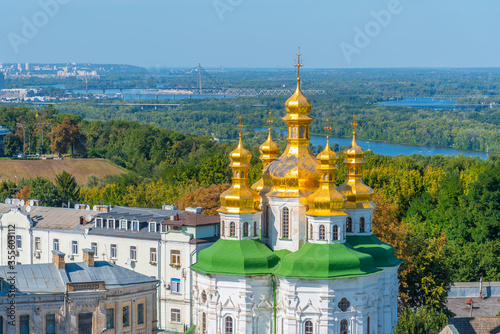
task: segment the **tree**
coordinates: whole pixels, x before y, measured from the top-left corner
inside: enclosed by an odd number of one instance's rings
[[[416,311],[406,308],[400,316],[394,334],[423,334],[438,333],[448,324],[448,318],[446,314],[429,307],[423,306]]]
[[[65,171],[61,173],[56,175],[55,179],[56,183],[56,187],[57,187],[64,203],[70,201],[74,203],[79,199],[79,192],[80,190],[75,178],[73,175]]]
[[[61,195],[57,187],[49,180],[42,177],[37,177],[31,181],[31,191],[30,195],[33,199],[37,199],[41,201],[41,205],[45,206],[54,207],[60,207],[63,200]]]
[[[21,151],[22,151],[22,141],[17,135],[13,134],[7,134],[4,138],[4,143],[5,147],[4,151],[5,155],[11,156],[16,155]]]
[[[217,185],[214,184],[209,187],[202,187],[192,192],[187,194],[183,197],[177,202],[177,206],[182,210],[186,207],[203,207],[204,211],[202,212],[208,215],[217,215],[217,210],[220,206],[220,202],[219,198],[222,193],[230,187],[229,184]]]
[[[51,147],[54,151],[58,153],[59,157],[63,154],[67,152],[70,147],[72,155],[74,152],[74,148],[79,145],[82,146],[82,134],[80,133],[80,129],[75,120],[69,117],[66,117],[61,124],[57,124],[53,126],[52,130],[49,135],[51,142]]]
[[[25,201],[26,202],[30,199],[31,187],[29,184],[22,188],[15,194],[15,198],[21,199]]]
[[[201,163],[201,165],[198,177],[199,182],[206,187],[207,187],[213,184],[221,184],[229,182],[230,178],[230,173],[226,159],[220,154],[218,154],[205,159]]]

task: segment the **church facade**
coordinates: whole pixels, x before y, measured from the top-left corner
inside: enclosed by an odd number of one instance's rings
[[[222,334],[245,333],[357,334],[393,333],[397,320],[398,268],[401,263],[394,255],[394,249],[372,235],[373,190],[363,183],[361,174],[365,153],[355,140],[356,121],[353,117],[353,142],[344,154],[347,171],[346,182],[336,188],[337,155],[331,150],[327,139],[326,148],[315,157],[310,149],[309,133],[311,102],[302,94],[300,84],[300,57],[299,53],[297,89],[285,104],[287,113],[284,119],[288,126],[288,144],[283,154],[279,157],[279,149],[272,139],[270,130],[268,138],[260,147],[261,157],[264,166],[262,178],[250,188],[248,182],[251,154],[243,146],[240,133],[239,145],[230,155],[233,172],[231,188],[221,195],[220,219],[221,223],[221,238],[211,246],[201,251],[198,256],[198,262],[191,266],[193,273],[193,320],[198,333],[218,333]]]

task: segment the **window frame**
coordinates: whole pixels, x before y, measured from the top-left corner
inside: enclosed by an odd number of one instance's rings
[[[312,321],[310,320],[306,320],[304,323],[304,334],[313,334],[314,332],[314,325]]]
[[[20,235],[16,235],[16,249],[18,250],[22,250],[22,236]]]
[[[149,222],[149,227],[148,225],[149,231],[149,232],[154,233],[158,232],[157,231],[156,224],[156,222]],[[150,228],[153,226],[155,228]]]
[[[117,244],[110,244],[110,259],[112,259],[116,260],[117,258]]]
[[[236,226],[235,222],[230,222],[230,235],[228,236],[232,237],[236,237]]]
[[[233,334],[234,326],[234,321],[232,317],[232,316],[229,315],[224,318],[224,334]]]
[[[115,309],[114,305],[111,307],[107,307],[106,310],[106,315],[105,322],[106,328],[107,330],[114,329],[115,329]],[[111,319],[111,328],[109,325],[108,327],[109,321]],[[111,318],[110,316],[110,311],[111,311]]]
[[[53,250],[59,251],[60,247],[59,239],[53,239]]]
[[[96,242],[91,242],[91,250],[95,251],[94,252],[94,257],[98,257],[98,243]]]
[[[79,247],[78,246],[78,241],[76,240],[72,240],[71,243],[71,255],[73,256],[77,256],[78,254]],[[75,251],[76,249],[76,253]]]
[[[248,222],[244,222],[243,225],[243,235],[241,236],[245,237],[248,237],[249,235],[249,224]]]
[[[346,220],[346,231],[347,233],[351,233],[353,232],[352,219],[351,217],[347,217]]]
[[[335,224],[332,228],[332,239],[333,241],[337,241],[340,240],[340,231],[338,225]]]
[[[156,264],[157,262],[157,248],[155,247],[151,247],[150,250],[150,263],[152,264]],[[154,259],[153,257],[154,254]],[[154,249],[154,253],[153,251]]]
[[[170,264],[171,266],[180,267],[181,263],[181,251],[179,250],[172,249],[170,252]]]
[[[282,239],[290,239],[290,234],[289,232],[290,228],[289,215],[289,211],[288,207],[284,207],[282,210]]]
[[[45,333],[48,334],[55,334],[56,332],[56,318],[55,313],[51,313],[49,314],[45,314]],[[49,320],[48,318],[50,315],[51,317],[50,321],[52,322],[53,326],[53,331],[49,332]]]
[[[19,333],[23,334],[23,330],[22,326],[24,325],[27,326],[28,330],[28,334],[30,330],[30,320],[31,322],[30,315],[28,314],[21,314],[18,319],[19,323]]]
[[[181,323],[181,309],[175,308],[171,308],[170,311],[171,318],[170,316],[170,322],[173,323],[177,324]],[[174,320],[174,316],[175,314],[175,318]]]
[[[181,280],[178,278],[171,278],[171,293],[177,294],[181,294]]]
[[[131,246],[130,247],[130,255],[129,253],[131,261],[137,261],[137,246],[133,245]]]
[[[131,306],[127,304],[122,306],[122,327],[130,327],[131,325],[131,320],[130,322],[131,314]],[[127,309],[127,325],[125,322],[125,309]]]
[[[359,222],[359,232],[361,233],[365,233],[366,231],[366,226],[365,219],[364,217],[360,217]]]
[[[322,240],[322,241],[326,240],[326,228],[324,224],[320,224],[322,225],[319,225],[319,233],[318,240]]]
[[[41,246],[41,237],[35,237],[35,250],[36,252],[40,252],[42,251]]]
[[[143,302],[139,302],[141,303],[137,303],[136,308],[136,322],[138,327],[141,327],[145,325],[145,303]],[[140,306],[142,306],[142,316],[140,319]],[[140,322],[140,321],[142,317],[142,322]]]

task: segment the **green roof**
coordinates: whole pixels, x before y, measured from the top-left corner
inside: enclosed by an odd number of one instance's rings
[[[274,273],[277,276],[289,278],[318,279],[329,279],[365,276],[381,271],[381,270],[375,267],[372,256],[355,250],[352,246],[346,243],[334,244],[319,244],[307,243],[298,250],[284,257],[281,261]]]
[[[271,274],[278,263],[280,259],[270,248],[259,240],[228,240],[220,239],[211,246],[201,251],[198,256],[198,262],[192,265],[191,269],[208,274],[219,274],[243,276],[251,276],[267,274]]]
[[[350,235],[346,237],[346,241],[351,245],[358,251],[368,254],[372,256],[376,267],[393,267],[401,264],[403,262],[395,257],[394,249],[392,246],[381,241],[374,235]]]

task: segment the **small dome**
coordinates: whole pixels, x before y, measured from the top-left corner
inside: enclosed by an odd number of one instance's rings
[[[278,154],[279,154],[280,150],[277,144],[272,140],[271,134],[270,132],[267,139],[261,146],[260,144],[259,150],[261,154],[261,159],[265,162],[271,162],[275,160],[276,160]],[[272,161],[267,161],[267,160],[271,160]]]
[[[297,80],[297,86],[296,90],[293,95],[288,98],[285,104],[285,108],[289,114],[309,114],[312,107],[312,103],[302,92],[300,88],[300,77]]]
[[[250,163],[251,157],[251,153],[243,147],[242,140],[241,136],[240,135],[239,142],[239,143],[236,149],[231,152],[229,156],[231,161],[230,167],[234,168],[235,167],[251,167]]]

